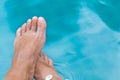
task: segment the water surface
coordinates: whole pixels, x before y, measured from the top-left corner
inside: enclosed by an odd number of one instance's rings
[[[1,0],[0,3],[0,26],[0,61],[0,80],[4,80],[3,79],[10,66],[13,54],[13,45],[15,37],[16,30],[29,18],[33,16],[44,16],[47,22],[47,39],[43,52],[53,60],[55,68],[64,79],[75,80],[119,80],[120,78],[119,73],[120,75],[120,62],[119,64],[120,58],[120,24],[120,1],[118,0],[21,0]]]

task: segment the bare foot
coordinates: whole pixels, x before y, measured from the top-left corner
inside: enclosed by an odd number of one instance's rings
[[[17,30],[16,37],[14,45],[14,55],[11,69],[10,70],[8,73],[8,74],[12,71],[16,72],[15,71],[17,72],[12,74],[15,76],[17,76],[17,80],[32,80],[34,73],[34,69],[37,59],[38,54],[41,49],[42,49],[45,42],[46,32],[46,24],[45,20],[41,17],[40,18],[34,17],[33,18],[28,20],[27,23],[23,24],[23,26]],[[21,79],[20,76],[21,78],[21,74],[24,75],[24,78]],[[16,80],[15,78],[14,76],[14,80]]]
[[[52,60],[47,57],[47,56],[42,53],[38,53],[40,54],[40,56],[37,62],[35,70],[35,78],[38,80],[63,80],[55,70],[53,64]],[[48,76],[52,78],[53,79],[46,79]]]

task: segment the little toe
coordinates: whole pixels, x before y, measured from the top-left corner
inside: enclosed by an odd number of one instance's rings
[[[34,31],[36,31],[37,27],[37,22],[38,18],[36,16],[32,18],[31,30]]]

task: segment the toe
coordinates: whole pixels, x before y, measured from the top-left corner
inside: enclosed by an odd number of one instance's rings
[[[55,67],[53,65],[53,61],[51,59],[47,59],[49,60],[49,64],[51,67]]]
[[[38,18],[36,16],[32,18],[32,22],[31,29],[32,31],[36,31],[37,26],[37,22]]]
[[[39,17],[38,20],[37,24],[38,28],[37,32],[38,30],[38,33],[42,33],[40,32],[44,33],[46,30],[46,22],[44,18],[43,17]]]
[[[17,38],[18,37],[22,35],[22,31],[21,28],[19,28],[16,33]]]
[[[41,56],[41,57],[44,61],[44,62],[48,64],[48,57],[46,55],[42,53]]]
[[[42,56],[42,52],[39,52],[39,56],[41,57]]]
[[[39,55],[43,62],[44,61],[45,63],[45,57],[43,53],[41,51]]]
[[[27,28],[27,30],[28,32],[31,28],[31,19],[28,19],[27,23],[27,27],[26,25]]]
[[[26,32],[26,24],[25,22],[22,26],[22,34]]]
[[[48,58],[45,54],[45,61],[48,65],[49,61]]]
[[[44,59],[44,54],[42,53],[40,53],[41,58]]]

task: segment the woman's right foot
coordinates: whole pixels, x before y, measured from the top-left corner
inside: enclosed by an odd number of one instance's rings
[[[63,80],[57,72],[55,71],[52,60],[47,57],[47,56],[42,53],[40,53],[40,56],[37,62],[35,70],[35,78],[38,80]],[[52,78],[53,79],[46,79],[48,76]]]
[[[39,56],[39,52],[43,47],[45,42],[46,32],[46,24],[45,19],[41,17],[37,18],[38,17],[33,17],[33,18],[28,20],[27,23],[23,24],[23,26],[17,30],[16,39],[15,38],[14,49],[15,47],[14,51],[14,55],[11,69],[10,70],[7,75],[5,80],[32,80],[34,73],[35,63],[36,65],[37,59],[38,54]]]

